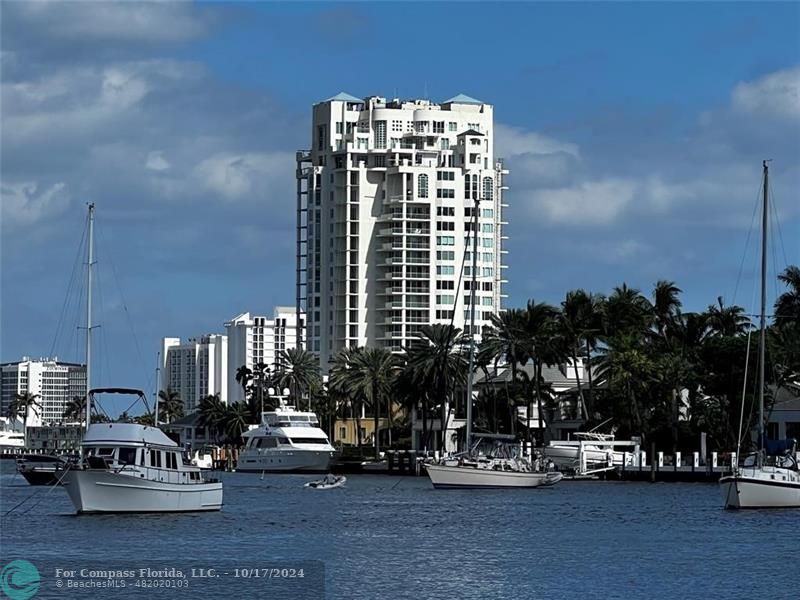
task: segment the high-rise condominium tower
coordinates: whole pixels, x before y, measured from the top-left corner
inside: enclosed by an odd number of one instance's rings
[[[304,345],[319,356],[323,369],[340,348],[366,345],[400,351],[424,324],[452,322],[463,330],[469,323],[473,257],[476,261],[476,330],[487,324],[491,314],[500,311],[503,279],[503,177],[507,172],[493,154],[493,106],[461,94],[438,105],[427,100],[389,100],[375,96],[362,99],[342,93],[313,106],[311,150],[297,153],[297,310],[308,314]],[[478,234],[477,249],[473,244],[476,209]]]

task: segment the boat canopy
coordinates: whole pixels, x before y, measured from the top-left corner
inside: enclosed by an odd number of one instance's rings
[[[177,447],[176,443],[157,428],[133,423],[98,423],[90,425],[83,441],[84,445],[88,444],[95,445],[101,444],[108,445],[132,443],[173,447]]]

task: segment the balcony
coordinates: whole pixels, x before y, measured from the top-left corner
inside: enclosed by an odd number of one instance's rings
[[[378,230],[378,236],[385,236],[402,235],[404,232],[402,225],[398,226],[390,227],[384,227]]]

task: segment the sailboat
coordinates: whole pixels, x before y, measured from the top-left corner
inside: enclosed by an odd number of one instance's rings
[[[87,306],[86,368],[87,394],[84,436],[81,445],[81,461],[74,465],[67,465],[60,478],[78,514],[91,513],[114,513],[212,511],[221,509],[223,494],[222,482],[207,479],[199,467],[184,463],[183,450],[156,426],[148,426],[131,423],[91,423],[91,412],[95,395],[101,393],[135,395],[144,401],[143,391],[126,388],[91,389],[92,288],[94,217],[94,205],[90,203],[88,217]],[[158,408],[156,404],[156,424]]]
[[[478,230],[479,200],[475,199],[474,215],[474,241],[472,257],[470,300],[470,337],[467,388],[466,419],[466,444],[467,452],[458,456],[446,458],[437,463],[425,463],[425,468],[434,488],[440,489],[467,488],[530,488],[553,485],[562,479],[563,475],[554,471],[546,472],[538,470],[535,465],[518,453],[518,448],[515,444],[502,440],[503,436],[480,436],[473,447],[472,422],[472,403],[473,373],[475,358],[475,346],[474,342]],[[487,453],[478,453],[478,448],[485,439],[493,444]]]
[[[748,456],[742,466],[733,465],[731,474],[720,478],[720,486],[724,507],[728,509],[761,508],[800,508],[800,473],[793,448],[787,448],[782,456],[768,456],[769,445],[766,441],[764,426],[766,307],[768,197],[769,175],[767,161],[763,161],[763,198],[761,260],[761,291],[758,391],[759,406],[758,429],[759,448],[755,455]]]

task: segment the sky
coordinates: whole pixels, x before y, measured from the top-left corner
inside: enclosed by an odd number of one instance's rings
[[[96,203],[98,276],[95,384],[152,388],[160,337],[224,333],[223,321],[243,311],[270,315],[273,306],[294,304],[295,150],[309,147],[311,105],[342,91],[358,96],[425,97],[440,102],[461,92],[495,105],[496,150],[509,167],[507,306],[520,306],[530,299],[558,304],[571,288],[607,293],[623,282],[648,294],[658,279],[674,280],[683,290],[684,310],[702,310],[721,296],[752,309],[757,231],[752,230],[763,159],[769,158],[774,204],[770,272],[800,261],[800,3],[693,3],[454,3],[183,3],[7,2],[2,2],[0,140],[1,209],[0,214],[0,362],[57,354],[63,360],[83,360],[77,283],[70,288],[86,220],[86,202]],[[781,290],[771,281],[770,300]]]

